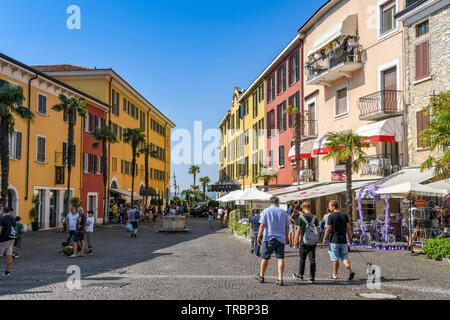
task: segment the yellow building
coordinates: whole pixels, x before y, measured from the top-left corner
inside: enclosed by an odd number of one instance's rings
[[[238,88],[234,88],[232,105],[219,125],[221,132],[222,141],[221,146],[220,180],[223,182],[236,181],[241,185],[242,189],[253,187],[263,184],[263,181],[256,179],[260,171],[264,164],[264,158],[266,147],[265,122],[265,104],[264,93],[265,83],[263,79],[251,86],[251,90],[245,91]]]
[[[35,117],[31,122],[15,118],[14,134],[10,137],[10,166],[8,200],[8,206],[14,208],[14,215],[20,215],[26,230],[30,230],[32,220],[28,214],[33,206],[33,196],[39,196],[38,217],[40,228],[60,227],[61,223],[61,213],[64,207],[64,195],[67,189],[67,172],[63,154],[64,145],[67,143],[68,125],[64,120],[61,112],[52,111],[52,107],[60,102],[58,97],[61,93],[70,98],[84,99],[87,103],[104,110],[108,110],[107,104],[74,88],[5,55],[0,54],[0,85],[7,83],[21,87],[25,98],[23,105],[28,108],[34,113]],[[74,131],[75,159],[71,174],[71,197],[80,197],[82,173],[82,121],[78,117]]]
[[[108,118],[119,142],[111,145],[109,152],[109,178],[110,188],[124,195],[130,195],[132,184],[131,162],[132,158],[131,146],[123,141],[123,136],[126,128],[140,128],[144,130],[148,142],[157,153],[157,157],[150,157],[149,166],[149,186],[155,189],[156,193],[163,199],[167,201],[170,196],[170,138],[171,130],[176,125],[171,121],[112,69],[93,69],[70,65],[47,65],[45,66],[34,66],[39,70],[85,92],[110,105],[111,111]],[[137,159],[137,169],[135,173],[135,185],[134,192],[138,198],[139,190],[145,186],[144,165],[146,157],[142,156]]]

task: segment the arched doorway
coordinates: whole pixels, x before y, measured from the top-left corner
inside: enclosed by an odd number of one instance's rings
[[[18,194],[16,189],[11,187],[8,189],[7,196],[7,207],[13,209],[13,216],[15,217],[19,215],[18,209]]]
[[[118,187],[118,183],[116,181],[112,181],[111,183],[111,187],[110,188],[114,190],[118,190],[119,189]]]

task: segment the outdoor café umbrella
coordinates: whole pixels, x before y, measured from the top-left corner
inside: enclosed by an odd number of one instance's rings
[[[447,192],[443,190],[436,189],[428,186],[412,182],[408,182],[396,185],[386,188],[378,190],[374,193],[381,195],[385,195],[402,196],[406,198],[409,197],[410,203],[410,208],[412,208],[412,196],[424,196],[445,197],[447,196]],[[409,214],[409,236],[410,242],[412,238],[412,234],[411,215],[412,213],[410,209]],[[413,245],[411,245],[410,248],[413,253]]]
[[[257,189],[253,188],[248,188],[236,199],[234,200],[245,201],[268,201],[271,199],[272,195],[261,191]]]
[[[222,202],[231,202],[237,200],[236,198],[240,196],[243,192],[242,190],[237,190],[225,195],[225,196],[218,199],[217,200],[217,201]]]

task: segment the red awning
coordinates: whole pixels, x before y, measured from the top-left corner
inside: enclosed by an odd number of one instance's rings
[[[403,117],[399,116],[401,117],[397,117],[369,124],[359,128],[355,133],[358,135],[366,137],[363,141],[368,142],[388,142],[397,143],[403,141]]]
[[[312,152],[315,140],[309,140],[305,142],[303,142],[300,146],[300,159],[311,159],[312,157]],[[288,160],[291,162],[295,162],[295,146],[293,146],[290,150],[288,156]]]

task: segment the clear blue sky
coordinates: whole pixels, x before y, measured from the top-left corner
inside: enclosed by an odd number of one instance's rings
[[[112,68],[171,119],[177,126],[192,131],[194,120],[203,120],[203,129],[216,128],[231,103],[233,87],[247,88],[258,75],[295,35],[298,29],[325,1],[276,0],[218,1],[209,0],[195,1],[152,1],[50,0],[44,1],[26,0],[2,1],[0,13],[0,26],[2,33],[0,48],[1,52],[29,65],[69,63],[89,67]],[[69,5],[78,5],[81,9],[81,30],[69,30],[66,26],[67,15],[66,10]],[[172,166],[172,177],[174,170],[182,190],[192,184],[192,176],[187,174],[187,165]],[[218,165],[201,165],[201,176],[208,176],[215,181],[218,177]]]

